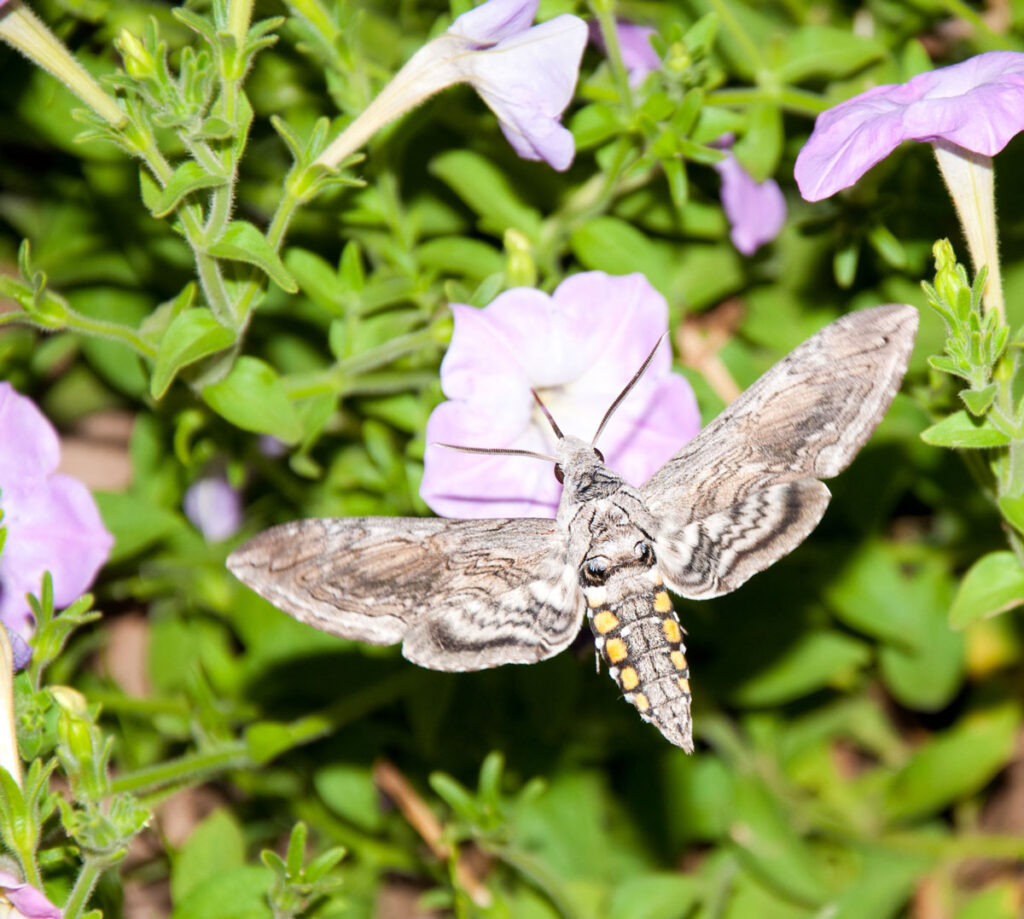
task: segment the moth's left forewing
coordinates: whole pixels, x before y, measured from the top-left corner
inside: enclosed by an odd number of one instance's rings
[[[563,533],[552,520],[527,519],[457,520],[406,518],[305,519],[278,526],[255,537],[228,558],[228,568],[244,583],[284,611],[303,622],[344,638],[376,644],[402,643],[404,656],[418,664],[436,670],[463,671],[542,660],[565,648],[579,631],[586,606]]]
[[[640,490],[657,524],[656,546],[666,580],[685,596],[704,598],[729,591],[794,548],[816,525],[828,501],[828,490],[815,480],[833,477],[845,468],[874,431],[899,389],[913,345],[919,317],[912,306],[891,304],[859,311],[835,320],[775,365],[667,462]],[[721,530],[737,552],[721,546],[709,552],[710,535]]]

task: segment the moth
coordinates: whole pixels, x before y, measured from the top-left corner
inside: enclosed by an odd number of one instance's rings
[[[683,598],[705,600],[730,592],[798,546],[820,521],[831,495],[822,481],[842,472],[875,429],[901,385],[919,321],[911,305],[886,305],[855,312],[832,322],[775,365],[666,462],[641,488],[634,488],[608,467],[593,444],[561,432],[548,414],[557,439],[553,460],[563,488],[556,519],[475,519],[365,518],[299,520],[264,531],[230,555],[226,565],[243,583],[298,620],[344,638],[382,645],[401,643],[405,658],[428,669],[466,671],[544,660],[568,647],[587,616],[599,651],[627,702],[674,744],[692,753],[691,692],[682,629],[666,587]],[[646,363],[604,416],[607,420],[646,367]]]

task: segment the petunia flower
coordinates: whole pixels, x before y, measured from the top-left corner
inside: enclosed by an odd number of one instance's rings
[[[803,197],[817,202],[852,184],[906,139],[932,143],[941,171],[953,198],[976,269],[985,263],[989,270],[986,299],[995,309],[1003,309],[996,238],[991,158],[1024,128],[1024,53],[994,50],[971,58],[961,63],[918,75],[904,84],[877,86],[820,114],[811,136],[796,160],[795,177]]]
[[[25,882],[19,880],[8,872],[0,871],[0,915],[9,915],[14,919],[62,919],[62,911],[52,904],[44,894]],[[15,912],[5,911],[5,901]]]
[[[186,491],[183,501],[183,508],[186,516],[201,533],[208,542],[219,542],[229,538],[237,532],[241,524],[242,514],[239,493],[222,476],[208,476],[195,481]]]
[[[523,457],[458,453],[438,444],[522,449],[551,454],[554,436],[530,393],[535,388],[563,431],[590,439],[604,414],[667,328],[667,304],[640,273],[617,277],[594,271],[569,277],[550,296],[533,288],[517,288],[502,293],[485,309],[453,304],[455,324],[452,341],[441,368],[442,389],[449,400],[436,407],[429,420],[421,496],[434,511],[444,516],[479,518],[513,516],[555,517],[561,489],[549,464]],[[633,485],[640,485],[696,432],[701,424],[693,392],[684,378],[671,372],[671,350],[664,342],[649,368],[611,419],[598,444],[608,464]]]
[[[722,179],[721,197],[724,210],[731,226],[730,238],[738,251],[747,256],[752,255],[759,248],[776,237],[784,224],[787,212],[784,196],[776,181],[770,178],[759,184],[745,169],[728,147],[732,144],[732,135],[726,135],[714,144],[723,148],[726,154],[724,159],[712,165]]]
[[[32,627],[32,615],[24,595],[39,592],[44,571],[51,572],[55,606],[65,607],[86,591],[109,554],[113,539],[102,523],[96,503],[85,485],[70,476],[55,474],[59,458],[59,445],[56,431],[31,400],[17,393],[9,383],[0,383],[0,505],[7,534],[0,562],[0,620],[10,629],[28,636]]]
[[[661,67],[663,61],[651,45],[651,37],[656,34],[656,29],[620,20],[616,22],[616,33],[622,62],[628,74],[629,85],[635,88],[641,84],[649,73]],[[598,20],[591,20],[589,24],[589,35],[593,44],[607,55],[607,48]]]
[[[521,158],[545,161],[560,171],[569,167],[575,152],[572,134],[558,122],[573,95],[588,31],[583,20],[566,13],[531,28],[539,0],[489,0],[457,18],[447,31],[419,49],[372,102],[320,156],[316,162],[333,168],[362,145],[381,127],[444,88],[462,82],[470,83],[499,119],[500,128]]]

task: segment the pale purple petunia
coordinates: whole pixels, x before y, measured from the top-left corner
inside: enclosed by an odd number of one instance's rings
[[[242,517],[240,494],[221,476],[207,476],[196,481],[186,491],[183,501],[183,508],[186,516],[201,533],[208,542],[219,542],[229,538],[236,533],[241,525]]]
[[[553,433],[534,403],[529,389],[536,388],[564,432],[590,439],[607,409],[667,328],[668,310],[664,299],[640,273],[617,277],[594,271],[567,278],[550,296],[533,288],[517,288],[503,293],[484,309],[454,304],[455,330],[441,370],[442,387],[449,400],[434,409],[426,429],[427,449],[421,495],[432,509],[444,516],[478,518],[512,516],[554,517],[561,491],[550,464],[529,458],[465,454],[445,449],[437,444],[525,449],[550,454],[554,447]],[[700,428],[700,418],[688,381],[671,371],[671,351],[666,341],[649,368],[609,423],[598,443],[609,465],[635,486],[641,484]]]
[[[947,143],[989,157],[999,152],[1011,138],[1024,129],[1024,53],[994,50],[971,58],[962,63],[917,75],[904,84],[877,86],[818,115],[812,135],[796,160],[795,177],[804,199],[818,201],[856,182],[866,171],[890,154],[904,140]]]
[[[731,226],[730,237],[737,250],[750,257],[761,246],[775,238],[784,224],[787,212],[784,195],[775,180],[770,178],[759,183],[746,171],[732,152],[726,149],[726,158],[712,165],[722,179],[721,198],[724,210]],[[731,138],[725,138],[723,143],[731,145]]]
[[[576,16],[562,15],[531,28],[538,4],[537,0],[491,0],[457,18],[447,32],[446,37],[461,41],[461,46],[450,56],[450,62],[474,88],[498,118],[501,129],[519,156],[533,160],[544,160],[557,170],[564,170],[571,164],[575,151],[572,134],[558,122],[574,93],[587,33],[585,23]]]
[[[630,86],[635,88],[641,84],[649,73],[661,67],[661,59],[651,44],[650,38],[657,33],[653,28],[619,20],[616,24],[616,32],[622,61],[628,73]],[[590,40],[603,52],[607,53],[607,49],[599,23],[593,19],[589,24]]]
[[[8,872],[0,871],[0,900],[5,899],[25,919],[61,919],[62,911],[52,904],[44,894],[30,885],[20,880]]]
[[[586,23],[568,13],[531,27],[539,0],[489,0],[454,20],[449,29],[419,49],[357,119],[318,157],[318,162],[334,168],[384,125],[441,90],[461,82],[469,83],[498,117],[501,129],[520,157],[544,161],[560,171],[570,166],[575,152],[572,134],[558,121],[573,97],[587,35]]]
[[[28,593],[38,594],[45,570],[52,574],[55,606],[67,606],[86,591],[108,556],[113,540],[104,526],[92,495],[83,484],[70,476],[54,474],[59,460],[59,442],[54,428],[30,400],[16,392],[9,383],[0,383],[0,506],[7,535],[0,561],[0,620],[12,630],[27,636],[32,631],[32,614],[24,596]]]

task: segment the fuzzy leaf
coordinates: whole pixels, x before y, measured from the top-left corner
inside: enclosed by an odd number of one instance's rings
[[[998,387],[994,382],[979,390],[964,389],[960,392],[960,396],[970,413],[975,416],[981,416],[986,412],[993,402]]]
[[[977,422],[972,419],[965,410],[956,412],[922,432],[921,437],[924,442],[932,446],[967,449],[988,448],[1010,444],[1010,438],[985,421]]]
[[[207,309],[193,308],[180,313],[170,324],[161,340],[150,385],[150,393],[154,399],[161,399],[177,374],[182,368],[200,359],[230,346],[234,340],[233,332],[221,325]]]
[[[303,429],[298,413],[290,400],[275,370],[263,361],[250,356],[241,356],[225,379],[206,386],[202,392],[203,398],[212,409],[238,427],[253,432],[271,434],[288,444],[295,444],[302,438]]]
[[[906,764],[893,778],[886,792],[885,812],[890,820],[899,821],[936,812],[975,793],[985,786],[1012,758],[1021,713],[1018,704],[1006,703],[989,709],[970,714],[960,720],[956,726],[917,750]]]
[[[263,235],[253,224],[243,221],[233,221],[225,229],[218,240],[208,247],[207,251],[211,256],[252,264],[264,272],[280,287],[288,293],[298,292],[298,285],[276,252]]]
[[[173,212],[188,194],[202,189],[218,187],[226,184],[226,177],[209,172],[192,159],[185,162],[175,170],[170,179],[149,207],[154,217],[162,218]]]
[[[963,629],[976,620],[996,615],[1024,604],[1024,572],[1013,553],[1008,551],[990,552],[973,564],[964,577],[954,598],[949,613],[949,624],[955,628]]]

